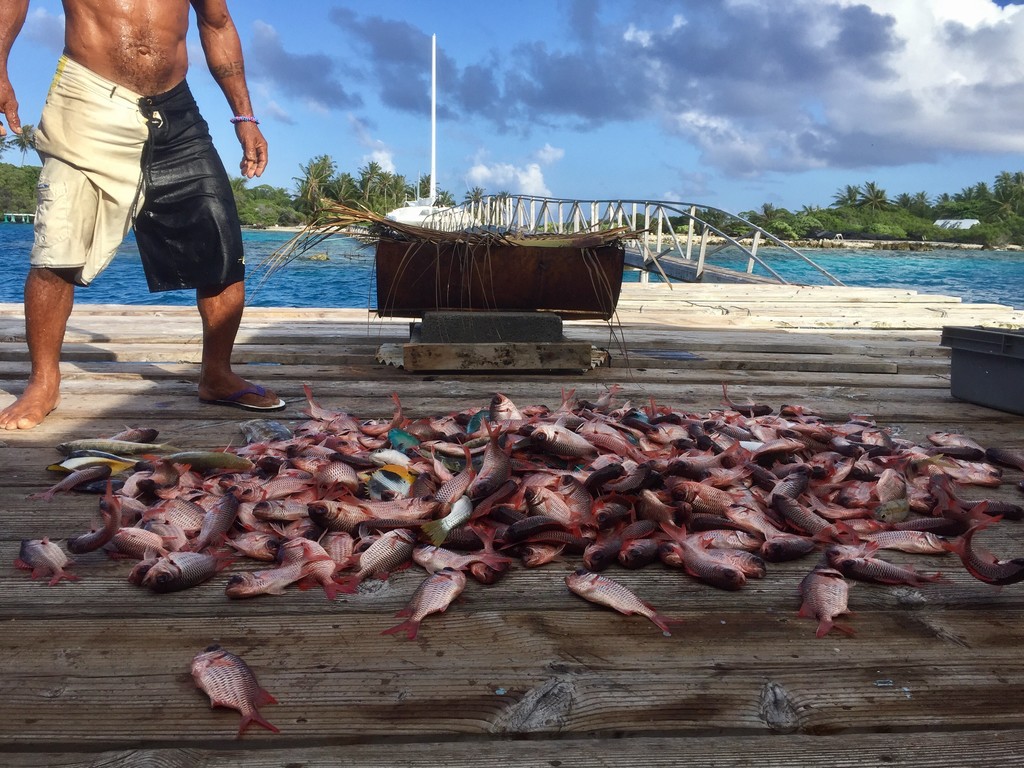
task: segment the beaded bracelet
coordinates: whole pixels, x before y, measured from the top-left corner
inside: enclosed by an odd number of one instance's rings
[[[251,115],[236,115],[230,119],[231,124],[244,123],[252,123],[258,126],[260,121],[255,117]]]

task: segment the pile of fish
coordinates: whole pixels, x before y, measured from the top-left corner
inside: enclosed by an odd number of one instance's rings
[[[307,387],[308,420],[290,429],[273,420],[243,423],[247,445],[234,451],[185,451],[155,443],[155,433],[128,432],[103,441],[77,441],[61,445],[67,477],[40,497],[91,485],[105,489],[99,505],[102,524],[65,542],[71,554],[103,548],[113,557],[131,560],[130,582],[162,593],[195,587],[232,564],[224,592],[233,600],[283,592],[292,587],[320,587],[330,599],[414,564],[427,573],[396,626],[384,631],[414,638],[425,617],[445,610],[471,580],[490,585],[512,569],[570,560],[581,566],[565,578],[567,588],[584,599],[651,620],[667,635],[672,622],[620,583],[600,573],[615,563],[631,570],[653,565],[679,569],[695,580],[725,590],[740,590],[749,580],[764,578],[773,562],[806,560],[799,614],[817,620],[819,638],[834,628],[853,633],[835,620],[847,611],[848,579],[919,586],[942,578],[895,562],[880,552],[956,554],[971,575],[992,585],[1024,581],[1024,558],[1002,560],[974,544],[975,533],[1001,519],[1021,520],[1024,510],[1014,503],[965,500],[963,485],[994,487],[1003,483],[1003,467],[1024,471],[1024,452],[983,447],[960,435],[936,432],[924,446],[900,438],[866,417],[830,424],[803,407],[735,404],[724,393],[723,408],[699,415],[656,404],[616,403],[620,387],[612,385],[591,403],[564,392],[559,407],[519,407],[501,393],[488,406],[429,418],[407,419],[396,396],[393,419],[364,420],[319,405]],[[76,578],[65,550],[49,539],[23,541],[18,565],[56,582]]]

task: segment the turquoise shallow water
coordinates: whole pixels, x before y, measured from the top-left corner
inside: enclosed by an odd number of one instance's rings
[[[958,296],[969,302],[999,303],[1024,310],[1024,252],[941,250],[925,252],[852,250],[806,250],[806,254],[848,285],[905,288],[921,292]],[[244,236],[247,262],[250,266],[249,303],[254,306],[362,308],[375,305],[372,250],[349,238],[335,238],[319,244],[311,253],[327,255],[327,260],[297,259],[253,291],[261,273],[254,268],[292,236],[285,232],[247,231]],[[133,239],[127,239],[109,269],[90,287],[76,290],[76,301],[83,303],[169,304],[191,305],[195,295],[188,290],[149,294]],[[0,224],[0,302],[20,302],[32,236],[31,225]],[[822,284],[822,280],[799,260],[780,251],[762,249],[762,256],[788,281]],[[743,260],[715,259],[717,264],[742,269]]]

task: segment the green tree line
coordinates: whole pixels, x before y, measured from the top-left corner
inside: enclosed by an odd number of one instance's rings
[[[1013,244],[1024,245],[1024,172],[1001,172],[991,185],[983,181],[951,194],[946,192],[932,199],[926,192],[902,193],[892,197],[875,182],[869,181],[859,185],[847,185],[836,192],[829,208],[806,206],[795,212],[766,203],[758,209],[741,213],[743,217],[781,238],[788,240],[819,239],[841,233],[845,238],[960,242],[978,244],[995,248]],[[967,229],[952,229],[936,226],[935,220],[966,220],[980,222]]]
[[[828,207],[806,206],[795,212],[769,203],[740,215],[785,240],[815,240],[839,234],[848,239],[859,238],[918,241],[929,240],[974,243],[996,248],[1010,244],[1024,245],[1024,172],[1001,172],[992,183],[981,182],[954,193],[945,193],[933,198],[927,192],[901,193],[892,197],[874,181],[839,188]],[[250,180],[238,176],[231,180],[242,225],[256,227],[301,225],[310,219],[326,199],[384,214],[408,201],[428,195],[430,176],[424,173],[414,182],[404,175],[384,170],[378,162],[372,160],[353,172],[340,171],[330,155],[318,155],[299,167],[300,174],[293,178],[295,192],[265,184],[250,186]],[[0,139],[0,158],[9,151],[20,152],[20,166],[0,162],[0,210],[26,213],[34,209],[39,166],[25,166],[26,155],[33,147],[33,126],[26,126],[22,134]],[[980,223],[968,229],[948,229],[934,225],[940,219],[977,219]],[[456,205],[450,191],[439,189],[436,205]],[[477,186],[464,195],[464,202],[478,200],[487,193]],[[724,220],[710,222],[723,228],[727,226]]]

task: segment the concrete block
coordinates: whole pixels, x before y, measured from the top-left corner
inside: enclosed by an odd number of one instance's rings
[[[507,343],[530,342],[538,343],[563,341],[561,316],[546,312],[504,312],[432,311],[424,313],[418,335],[414,332],[413,336],[422,343]]]

